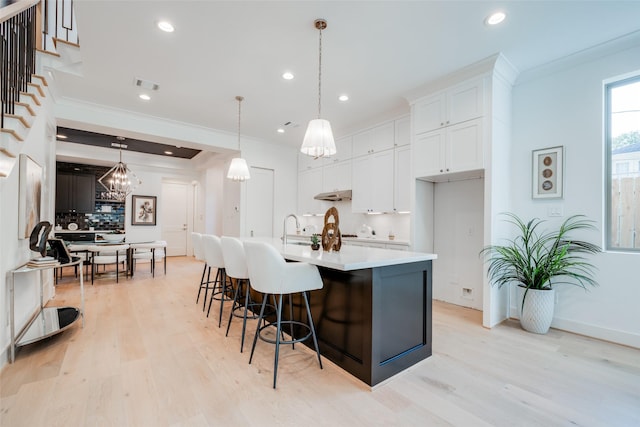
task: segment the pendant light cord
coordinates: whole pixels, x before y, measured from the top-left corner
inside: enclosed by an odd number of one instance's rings
[[[245,99],[241,96],[236,96],[236,100],[238,101],[238,148],[239,152],[241,149],[241,145],[240,147],[241,141],[241,136],[240,138],[241,132],[241,102]]]
[[[320,26],[319,31],[319,70],[318,75],[319,73],[318,84],[318,119],[322,118],[321,117],[321,85],[322,63],[322,29]]]

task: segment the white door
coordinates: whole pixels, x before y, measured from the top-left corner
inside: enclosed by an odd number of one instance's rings
[[[246,198],[247,202],[246,227],[245,229],[248,236],[261,237],[273,237],[273,216],[274,194],[274,171],[270,169],[251,167],[251,178],[246,183]]]
[[[167,256],[182,256],[187,255],[188,209],[189,191],[191,191],[191,185],[184,183],[162,183],[162,218],[162,234],[163,238],[167,243]]]

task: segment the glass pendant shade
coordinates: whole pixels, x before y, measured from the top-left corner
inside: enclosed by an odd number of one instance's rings
[[[336,154],[337,150],[329,121],[324,119],[312,119],[309,123],[305,134],[301,148],[302,153],[316,158],[326,156],[330,156]]]
[[[246,160],[242,158],[233,158],[229,167],[227,178],[236,181],[243,181],[250,178],[250,174],[248,166]]]

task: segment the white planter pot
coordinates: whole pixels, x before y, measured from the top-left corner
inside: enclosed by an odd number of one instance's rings
[[[529,289],[526,294],[526,298],[523,306],[522,302],[525,292],[525,287],[517,286],[517,294],[518,308],[520,316],[520,322],[523,329],[530,332],[541,334],[547,333],[553,320],[555,297],[555,289],[543,290]]]

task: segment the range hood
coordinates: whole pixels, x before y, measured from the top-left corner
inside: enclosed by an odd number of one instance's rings
[[[316,195],[313,199],[320,200],[329,201],[333,201],[352,200],[352,190],[338,190],[338,191],[322,193]]]

